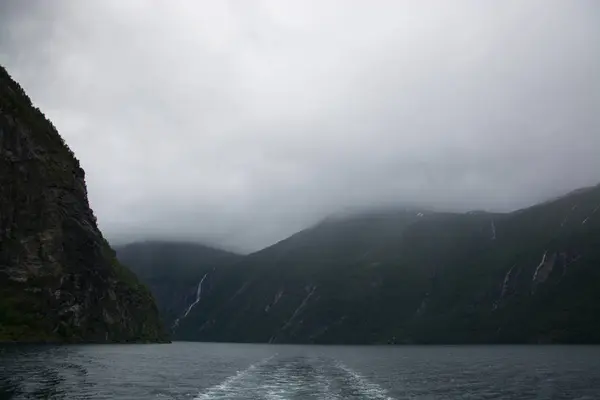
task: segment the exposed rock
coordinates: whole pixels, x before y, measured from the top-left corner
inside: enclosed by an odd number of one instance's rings
[[[97,227],[96,219],[88,203],[83,169],[54,127],[31,102],[19,85],[0,66],[0,341],[73,341],[77,342],[132,341],[162,341],[166,340],[152,296],[131,272],[118,263],[113,252]],[[105,318],[109,314],[113,323]]]

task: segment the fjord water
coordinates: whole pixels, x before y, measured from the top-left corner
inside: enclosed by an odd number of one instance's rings
[[[297,346],[191,343],[180,342],[169,345],[14,346],[0,348],[0,399],[199,399],[493,399],[600,399],[600,347],[580,346],[411,346],[386,347],[360,346]]]

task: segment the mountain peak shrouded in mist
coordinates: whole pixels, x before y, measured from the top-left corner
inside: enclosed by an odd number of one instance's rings
[[[388,207],[409,204],[454,211],[482,209],[498,212],[523,208],[570,190],[600,181],[600,113],[600,45],[600,22],[595,2],[547,0],[487,2],[332,1],[166,2],[162,5],[119,1],[7,1],[0,6],[0,62],[6,65],[55,124],[86,170],[90,198],[100,225],[112,243],[157,238],[201,241],[248,252],[260,249],[341,210]]]
[[[0,0],[0,398],[220,399],[273,398],[358,399],[536,397],[600,399],[600,264],[600,1],[532,0],[374,0],[160,0]],[[139,347],[89,344],[145,343]]]
[[[600,284],[598,265],[600,258],[600,186],[571,192],[556,199],[510,213],[466,212],[462,213],[404,210],[372,212],[328,219],[248,256],[236,256],[214,249],[208,252],[205,246],[191,246],[188,255],[174,251],[182,244],[145,244],[116,249],[120,260],[133,268],[154,292],[164,317],[175,339],[211,341],[344,344],[395,343],[600,343],[598,303]]]

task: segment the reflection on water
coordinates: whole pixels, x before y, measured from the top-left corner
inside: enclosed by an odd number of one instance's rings
[[[199,400],[222,399],[433,399],[600,399],[600,347],[537,346],[453,346],[409,347],[294,346],[176,343],[171,345],[26,346],[0,346],[0,400],[35,399],[176,399]]]

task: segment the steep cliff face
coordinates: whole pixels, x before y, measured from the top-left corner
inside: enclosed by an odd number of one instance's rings
[[[162,341],[166,339],[151,293],[137,281],[136,276],[119,264],[113,252],[97,227],[96,220],[88,204],[83,170],[54,127],[32,103],[19,85],[0,66],[0,341],[81,341],[102,342],[125,341]]]

